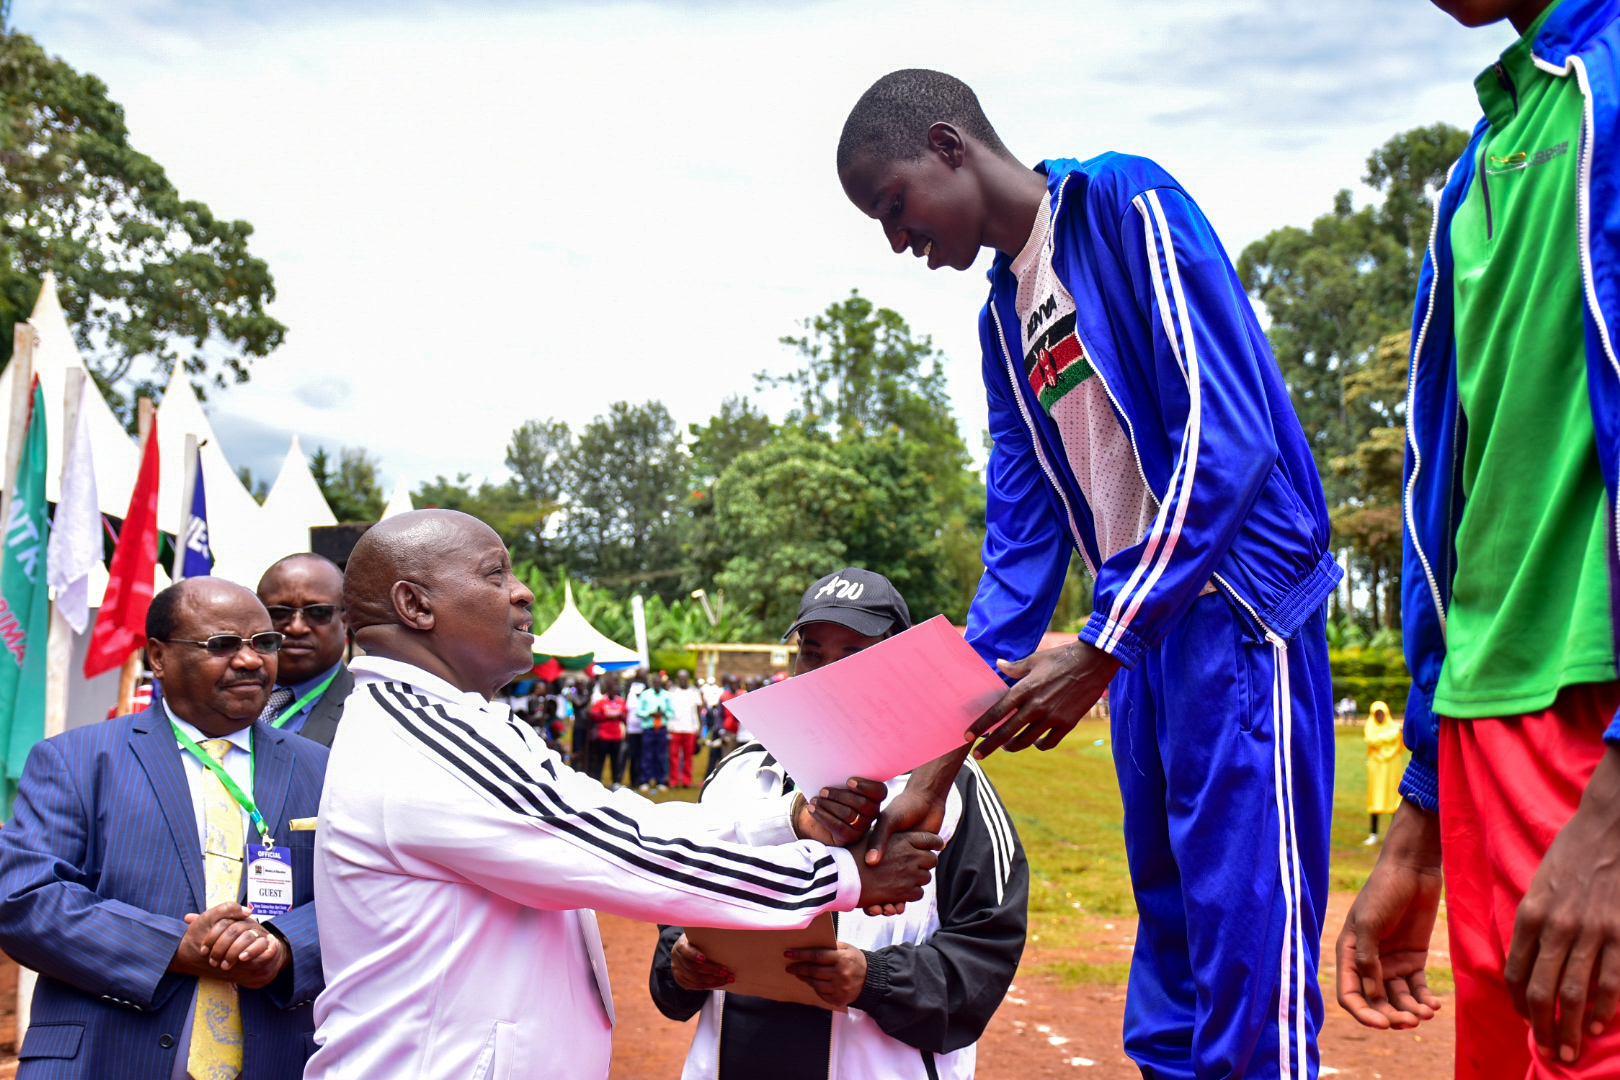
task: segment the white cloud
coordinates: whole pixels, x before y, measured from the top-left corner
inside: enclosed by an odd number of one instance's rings
[[[1198,197],[1233,253],[1277,225],[1308,222],[1359,176],[1367,151],[1398,130],[1439,120],[1470,126],[1478,110],[1468,81],[1510,38],[1501,27],[1470,34],[1420,0],[1151,0],[1007,5],[982,2],[407,4],[296,2],[274,6],[171,0],[16,0],[12,21],[81,70],[98,73],[125,107],[135,143],[165,165],[184,194],[255,225],[254,247],[277,275],[276,315],[291,328],[285,347],[255,367],[254,382],[212,396],[220,440],[258,475],[275,475],[274,431],[302,433],[306,446],[362,445],[382,459],[385,478],[501,474],[506,436],[524,418],[556,416],[579,426],[617,399],[663,398],[682,422],[704,420],[727,392],[752,392],[752,373],[790,361],[775,339],[853,287],[900,312],[947,351],[952,391],[971,446],[984,422],[975,327],[987,258],[970,274],[932,273],[889,252],[876,226],[845,203],[830,166],[846,109],[875,77],[903,65],[947,69],[974,85],[1009,146],[1028,159],[1123,150],[1155,156]]]

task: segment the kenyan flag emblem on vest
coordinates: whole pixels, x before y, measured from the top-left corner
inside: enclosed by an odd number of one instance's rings
[[[1025,358],[1026,372],[1032,390],[1036,395],[1043,409],[1050,413],[1058,400],[1094,373],[1076,333],[1076,315],[1070,313],[1052,324],[1032,345]]]

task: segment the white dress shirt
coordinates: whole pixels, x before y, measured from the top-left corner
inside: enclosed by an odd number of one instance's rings
[[[227,772],[247,796],[253,797],[252,725],[225,737],[232,744],[222,762]],[[198,832],[199,850],[207,854],[206,814],[203,786],[204,774],[208,769],[176,738],[175,745],[188,781]],[[170,1080],[190,1080],[188,1064],[197,990],[192,991],[192,1005],[187,1009]],[[200,746],[206,740],[213,738],[179,717],[171,710],[166,697],[162,702],[164,715]],[[256,842],[258,837],[246,809],[241,811],[245,843]]]
[[[246,795],[252,798],[254,793],[252,725],[225,737],[232,745],[223,760],[226,771]],[[206,828],[203,780],[207,768],[176,739],[175,744],[188,780],[197,827],[200,849],[206,851]],[[199,746],[205,741],[213,738],[175,714],[165,698],[162,703],[165,715]],[[257,842],[257,833],[245,808],[242,812],[245,842]]]

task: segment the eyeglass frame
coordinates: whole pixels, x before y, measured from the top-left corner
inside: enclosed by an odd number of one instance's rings
[[[301,615],[307,625],[312,627],[329,625],[344,611],[342,603],[320,603],[300,606],[279,605],[267,606],[266,610],[270,615],[273,624],[279,624],[283,621],[275,614],[279,611],[288,613],[285,617],[285,624],[289,625]],[[310,610],[329,607],[332,612],[323,620],[311,619]]]
[[[244,646],[250,646],[256,654],[262,656],[272,656],[278,654],[286,640],[286,635],[276,631],[267,631],[251,635],[225,634],[212,635],[206,640],[168,638],[164,639],[155,639],[171,644],[192,644],[203,648],[212,656],[219,658],[232,657],[241,652]],[[233,638],[237,640],[237,644],[234,648],[217,650],[210,644],[214,641]],[[265,650],[254,644],[255,640],[272,636],[277,639],[273,649]]]

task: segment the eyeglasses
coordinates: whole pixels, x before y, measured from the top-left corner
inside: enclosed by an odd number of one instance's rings
[[[191,644],[204,648],[211,656],[220,657],[233,656],[249,643],[254,651],[263,655],[273,655],[280,651],[286,636],[278,632],[262,632],[245,639],[242,635],[226,634],[214,635],[205,640],[175,639],[165,639],[168,643]]]
[[[289,626],[301,612],[306,623],[312,626],[324,626],[330,624],[339,610],[339,605],[324,603],[300,607],[278,606],[269,606],[267,610],[275,626]]]

